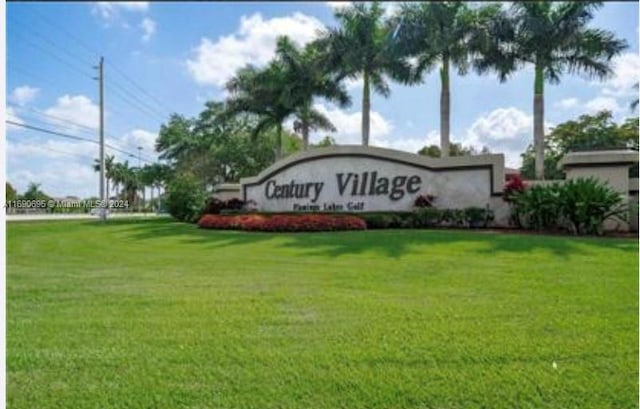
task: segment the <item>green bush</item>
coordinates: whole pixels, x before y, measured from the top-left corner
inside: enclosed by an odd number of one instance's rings
[[[206,194],[200,182],[194,177],[190,175],[179,175],[170,181],[167,187],[165,204],[169,213],[177,220],[192,223],[196,223],[205,204]]]
[[[465,215],[464,210],[460,209],[445,209],[442,214],[441,223],[446,226],[453,227],[461,227],[465,225],[466,218]]]
[[[366,223],[368,229],[377,229],[400,228],[412,227],[413,222],[411,213],[402,212],[380,212],[378,213],[366,213],[358,214]]]
[[[622,196],[603,183],[593,178],[579,178],[567,181],[561,188],[558,202],[559,211],[570,232],[574,234],[602,234],[602,227],[605,220],[614,217],[624,221],[629,210],[628,206],[624,204]]]
[[[601,234],[604,222],[610,218],[624,219],[629,210],[622,197],[607,185],[593,178],[577,178],[561,183],[556,183],[544,186],[540,185],[532,186],[516,196],[512,210],[524,227],[539,230],[554,230],[563,229],[575,234]]]
[[[417,210],[414,215],[414,227],[429,227],[438,226],[442,222],[443,214],[443,210],[437,208],[429,207],[424,207]]]
[[[465,221],[468,226],[472,228],[476,228],[480,227],[485,228],[494,220],[494,211],[488,208],[474,207],[469,207],[464,209],[464,213]]]
[[[560,216],[559,201],[560,192],[562,188],[560,184],[555,183],[548,185],[535,185],[516,195],[514,199],[514,210],[520,219],[520,222],[523,226],[537,230],[549,230],[558,227],[558,221]]]

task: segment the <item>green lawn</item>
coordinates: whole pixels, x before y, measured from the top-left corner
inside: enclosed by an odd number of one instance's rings
[[[7,408],[583,408],[637,408],[638,400],[638,240],[574,238],[475,232],[400,230],[314,234],[275,234],[205,231],[166,220],[112,221],[104,225],[94,221],[8,223],[7,228]]]

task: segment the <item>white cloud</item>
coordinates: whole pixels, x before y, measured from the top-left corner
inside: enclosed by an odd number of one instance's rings
[[[14,122],[20,124],[24,124],[24,122],[21,118],[16,115],[14,108],[10,106],[6,107],[6,119]],[[7,123],[6,126],[7,131],[17,131],[23,129],[22,127],[15,125]]]
[[[379,113],[375,111],[371,111],[370,116],[370,145],[405,151],[415,153],[429,142],[429,137],[421,137],[398,135],[392,122],[385,118]],[[336,133],[329,133],[325,131],[317,132],[311,135],[311,141],[316,142],[323,138],[326,134],[332,136],[338,144],[361,144],[361,111],[351,112],[347,112],[335,107],[329,107],[323,104],[317,104],[313,107],[328,117],[337,129]]]
[[[118,15],[120,9],[121,10],[143,12],[147,11],[149,7],[149,2],[134,2],[130,1],[106,2],[95,2],[92,9],[92,13],[101,17],[105,20],[109,20]]]
[[[476,119],[468,129],[460,141],[451,140],[455,142],[460,142],[466,146],[470,145],[479,149],[486,145],[494,153],[504,153],[506,166],[513,167],[519,167],[521,163],[520,155],[533,140],[533,117],[514,107],[496,109],[491,112]],[[548,133],[552,123],[545,123],[545,133]]]
[[[638,83],[640,79],[640,56],[636,53],[625,53],[613,59],[613,65],[614,75],[609,79],[602,83],[597,83],[603,87],[603,95],[619,97],[627,97],[637,95],[637,90],[633,88],[634,84]]]
[[[203,85],[210,85],[223,86],[235,74],[236,70],[250,64],[259,66],[265,64],[273,57],[278,36],[288,35],[299,45],[303,45],[314,39],[325,26],[317,19],[299,12],[289,16],[264,19],[260,13],[242,17],[239,28],[231,35],[219,37],[215,42],[206,37],[202,38],[200,44],[195,48],[193,57],[185,61],[188,71],[196,82]]]
[[[555,104],[555,106],[559,107],[566,110],[577,107],[578,106],[580,102],[577,98],[572,97],[570,98],[563,99]]]
[[[14,160],[18,160],[23,159],[27,160],[42,159],[67,159],[81,156],[84,161],[91,160],[98,157],[99,153],[97,144],[84,143],[80,142],[70,142],[63,140],[47,140],[43,142],[26,141],[14,142],[8,141],[7,146],[7,154]]]
[[[400,3],[398,2],[380,2],[380,3],[384,10],[384,14],[385,18],[387,18],[394,14],[399,7]],[[328,1],[324,4],[333,10],[336,11],[352,6],[353,2],[345,1]]]
[[[489,147],[492,152],[504,153],[506,166],[515,167],[520,165],[520,155],[533,140],[533,117],[513,107],[497,109],[477,118],[461,136],[450,135],[451,142],[460,143],[465,146],[472,146],[479,150],[484,146]],[[393,123],[375,111],[371,111],[371,130],[370,145],[405,151],[414,153],[426,145],[440,145],[440,136],[438,131],[432,129],[426,136],[402,135],[394,128]],[[361,144],[361,112],[347,112],[335,107],[329,107],[323,104],[317,104],[313,106],[329,118],[338,130],[332,135],[338,144]],[[311,135],[311,141],[315,143],[328,133],[320,131]],[[546,123],[546,133],[552,124]]]
[[[27,85],[23,85],[25,86],[20,86],[15,88],[10,95],[9,100],[21,106],[25,105],[34,100],[39,92],[38,88],[31,87]]]
[[[338,144],[360,144],[362,140],[361,137],[361,111],[353,112],[347,112],[338,108],[328,107],[323,104],[317,104],[313,107],[328,118],[338,130],[333,135]],[[385,140],[390,134],[393,128],[392,124],[376,111],[371,111],[370,116],[370,141],[371,145],[377,145],[376,141]],[[312,141],[323,138],[328,132],[322,131],[311,137]]]
[[[89,161],[75,161],[68,156],[57,160],[49,160],[46,167],[37,169],[8,167],[7,179],[20,193],[24,193],[30,183],[33,182],[41,184],[40,189],[50,196],[57,197],[64,197],[70,195],[75,195],[84,198],[92,196],[97,196],[98,188],[98,174],[93,170],[92,165]]]
[[[55,105],[45,110],[46,114],[62,119],[61,122],[52,118],[51,122],[61,127],[75,130],[79,127],[71,123],[73,123],[88,127],[95,128],[99,127],[99,107],[95,104],[87,97],[83,95],[72,96],[70,95],[64,95],[58,98]]]
[[[123,136],[119,141],[119,147],[129,152],[136,153],[136,159],[137,157],[138,147],[142,147],[141,156],[149,158],[155,156],[155,142],[157,138],[157,134],[152,132],[141,129],[135,129],[123,135]]]
[[[156,31],[156,23],[154,20],[145,17],[140,24],[140,28],[141,28],[143,32],[142,41],[145,42],[149,41],[150,39]]]
[[[352,2],[344,1],[328,1],[324,3],[333,10],[338,10],[351,6]]]
[[[359,89],[363,89],[363,80],[361,76],[356,77],[358,78],[346,78],[344,81],[344,85],[346,89],[350,91]]]
[[[608,110],[614,113],[618,112],[622,109],[615,98],[609,97],[600,96],[593,99],[587,102],[584,106],[589,114],[594,114],[603,110]]]
[[[41,188],[48,194],[58,197],[73,195],[84,197],[95,196],[97,192],[98,175],[92,168],[94,160],[99,154],[99,148],[97,144],[70,141],[54,138],[43,140],[37,137],[15,141],[7,140],[8,179],[20,192],[24,191],[30,182],[42,183]],[[156,134],[142,129],[135,129],[117,138],[110,138],[107,142],[111,145],[133,154],[129,156],[107,148],[106,153],[110,155],[115,155],[117,161],[122,162],[128,159],[130,166],[137,166],[137,147],[142,146],[141,157],[156,160],[158,158],[154,150]],[[142,164],[146,163],[143,159]]]

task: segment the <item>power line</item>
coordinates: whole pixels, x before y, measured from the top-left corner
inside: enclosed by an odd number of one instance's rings
[[[82,57],[78,56],[78,54],[72,53],[68,47],[60,47],[49,38],[46,36],[33,29],[33,27],[28,27],[25,23],[14,18],[10,19],[10,23],[16,24],[23,27],[27,29],[29,35],[34,35],[39,38],[46,43],[72,58],[73,59],[79,61],[83,66],[91,64]],[[18,32],[12,31],[15,33],[24,38],[24,36]]]
[[[111,88],[110,91],[116,96],[131,106],[137,109],[142,113],[155,120],[159,120],[160,122],[164,122],[165,118],[139,104],[132,100],[121,91],[120,92],[119,87],[115,88]]]
[[[26,110],[31,111],[40,115],[46,117],[53,119],[59,122],[71,124],[75,127],[83,128],[89,131],[97,132],[98,130],[97,128],[84,125],[65,118],[60,117],[50,114],[44,112],[35,108],[31,107],[23,107],[14,105],[10,107],[19,111],[24,111]]]
[[[17,126],[36,131],[54,135],[70,139],[78,140],[92,143],[99,144],[98,140],[81,137],[76,135],[72,135],[39,127],[10,120],[5,120],[5,122],[12,125]],[[105,147],[110,149],[127,155],[130,157],[137,158],[138,156],[136,153],[129,152],[105,143]],[[154,161],[141,156],[140,157],[142,161],[149,163],[154,163]]]
[[[91,79],[92,77],[91,75],[79,68],[71,64],[56,54],[36,43],[32,41],[26,37],[18,33],[13,33],[21,37],[25,42],[33,47],[38,49],[47,54],[62,64],[66,66],[72,70],[82,75]]]
[[[137,89],[144,94],[155,101],[158,105],[169,112],[173,110],[165,105],[158,99],[148,92],[143,88],[137,84],[134,80],[129,77],[121,70],[113,64],[109,62],[106,63],[113,68],[115,72],[119,74],[123,78],[133,85]]]
[[[38,75],[40,74],[36,74],[28,70],[25,70],[24,67],[13,66],[13,60],[9,59],[7,59],[7,65],[12,64],[11,71],[16,71],[21,74],[36,80],[39,80],[47,82],[48,80],[43,76]],[[8,79],[9,75],[7,75]]]
[[[34,7],[30,7],[31,11],[39,17],[43,21],[55,28],[75,41],[91,54],[91,58],[99,57],[99,54],[94,51],[95,47],[92,47],[86,43],[81,39],[70,32],[66,30],[66,28],[61,25],[54,22],[48,18]]]
[[[98,128],[92,128],[63,118],[48,114],[34,108],[28,107],[20,107],[12,106],[12,108],[24,111],[26,109],[36,112],[43,116],[52,118],[58,121],[65,122],[73,125],[74,126],[81,127],[87,129],[88,131],[80,130],[78,131],[82,132],[89,133],[89,131],[98,132]],[[132,154],[118,147],[114,146],[110,144],[105,144],[108,148],[131,156]],[[69,127],[64,127],[72,132],[77,130]],[[108,134],[104,135],[110,137],[108,138],[116,139],[118,138]],[[30,118],[34,120],[43,121],[43,120],[36,118]],[[149,162],[153,162],[153,159],[145,159]]]
[[[95,50],[97,47],[93,47],[77,36],[73,34],[60,25],[52,21],[35,9],[33,7],[32,10],[40,19],[69,37],[91,54],[92,58],[100,56]],[[106,64],[113,68],[116,73],[142,93],[153,100],[158,106],[170,113],[174,110],[170,108],[156,97],[146,90],[122,70],[110,61],[106,61]]]
[[[71,135],[34,126],[14,121],[10,120],[5,120],[5,122],[12,125],[21,127],[41,132],[59,136],[71,139],[79,140],[94,143],[98,143],[98,141],[94,140],[73,135]]]

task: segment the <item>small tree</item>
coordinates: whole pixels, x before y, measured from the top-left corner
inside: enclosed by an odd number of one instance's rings
[[[638,130],[638,118],[629,118],[621,124],[614,123],[611,111],[602,111],[593,115],[582,115],[576,120],[571,120],[560,124],[551,130],[545,142],[545,156],[544,160],[545,174],[550,179],[564,179],[564,172],[558,168],[558,162],[566,154],[573,151],[595,150],[602,149],[627,149],[638,150],[638,141],[640,136]],[[535,161],[535,151],[533,145],[529,145],[522,155],[521,175],[527,179],[533,179],[535,175],[534,165]],[[636,164],[631,171],[631,176],[637,175],[638,168]]]
[[[184,173],[175,176],[168,184],[165,204],[170,214],[176,219],[180,221],[192,223],[196,222],[205,204],[206,196],[204,188],[198,179],[194,175]]]

